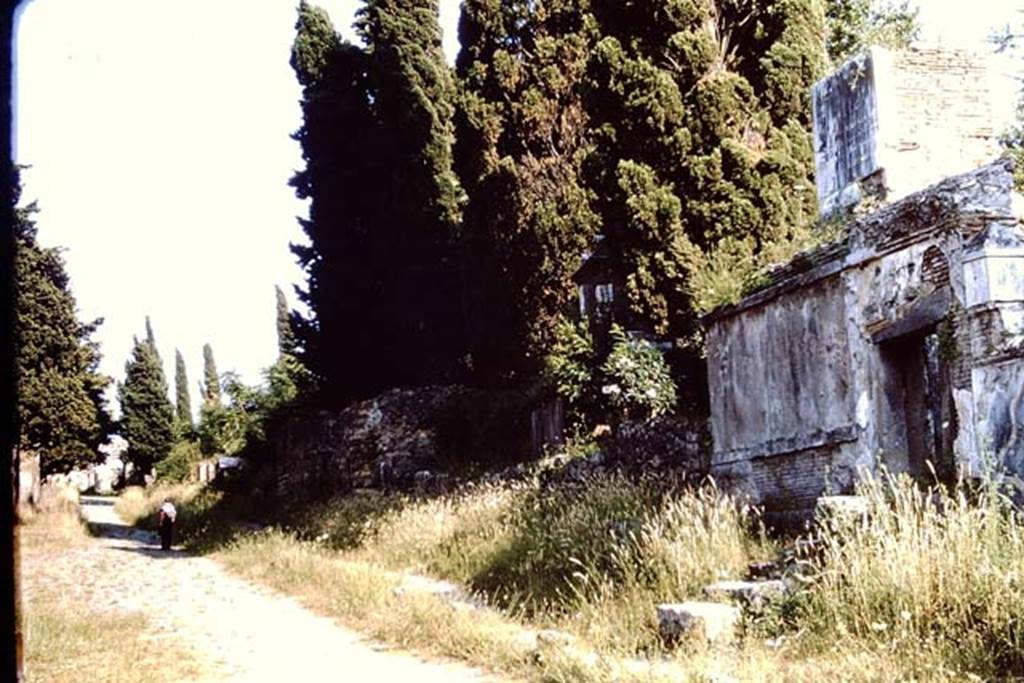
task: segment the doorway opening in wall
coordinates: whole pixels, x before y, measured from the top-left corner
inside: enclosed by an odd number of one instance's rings
[[[879,345],[883,360],[889,372],[889,402],[904,446],[901,453],[887,453],[887,464],[891,470],[908,474],[919,481],[932,483],[936,475],[945,482],[953,472],[952,453],[952,440],[955,436],[955,423],[949,369],[940,352],[940,343],[936,325],[893,338]]]

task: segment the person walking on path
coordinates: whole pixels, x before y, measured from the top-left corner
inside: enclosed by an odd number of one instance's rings
[[[169,499],[165,499],[159,510],[159,532],[162,550],[170,550],[172,545],[174,524],[176,516],[176,509]]]

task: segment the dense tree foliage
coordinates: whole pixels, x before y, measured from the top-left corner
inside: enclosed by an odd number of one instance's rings
[[[919,31],[916,9],[911,9],[907,1],[895,2],[880,0],[826,0],[826,11],[828,25],[827,52],[833,63],[838,64],[855,55],[872,45],[879,45],[890,48],[902,48],[908,46],[916,37]]]
[[[536,373],[551,342],[555,321],[573,299],[572,275],[599,225],[580,179],[580,166],[587,152],[587,117],[581,102],[581,84],[595,36],[587,0],[514,0],[499,3],[486,0],[469,0],[463,4],[457,72],[462,92],[458,121],[457,167],[469,195],[464,227],[467,261],[472,361],[478,377],[488,382],[513,380]]]
[[[203,348],[204,368],[204,379],[201,385],[201,392],[204,404],[219,403],[221,391],[220,384],[220,378],[218,374],[213,352],[212,348],[210,344],[205,344]]]
[[[138,476],[148,473],[154,465],[166,457],[174,443],[175,410],[168,396],[168,388],[160,358],[155,345],[151,327],[147,318],[147,339],[141,340],[135,339],[132,352],[125,369],[125,382],[118,388],[122,414],[119,433],[128,441],[127,459],[135,465]]]
[[[320,381],[325,400],[330,404],[372,394],[386,387],[446,379],[455,372],[462,352],[461,298],[457,245],[461,192],[451,166],[454,83],[442,55],[436,0],[368,0],[359,13],[356,28],[364,46],[342,43],[324,11],[301,2],[291,63],[303,88],[303,126],[297,134],[307,166],[291,180],[299,197],[310,200],[309,219],[301,221],[309,244],[293,247],[308,276],[307,289],[299,294],[311,311],[310,319],[296,319],[295,332],[302,361]]]
[[[103,393],[110,380],[97,372],[100,356],[97,345],[90,338],[102,321],[81,324],[76,315],[76,303],[59,249],[41,247],[37,242],[34,215],[38,210],[35,203],[17,208],[21,187],[16,177],[13,189],[16,245],[15,262],[15,316],[18,440],[19,448],[40,453],[43,474],[64,471],[95,461],[100,457],[97,448],[111,431],[111,421],[104,407]]]
[[[186,436],[192,432],[194,428],[191,409],[191,402],[186,370],[185,362],[180,350],[175,349],[175,392],[176,399],[175,403],[177,427],[180,435]]]
[[[293,247],[309,277],[301,297],[313,314],[308,320],[293,315],[296,351],[332,402],[339,403],[393,386],[460,378],[460,357],[475,382],[526,385],[543,371],[543,360],[556,344],[556,321],[575,306],[571,275],[599,232],[624,282],[631,323],[674,342],[672,361],[683,394],[702,394],[700,313],[744,294],[765,264],[785,259],[823,238],[817,228],[808,91],[831,63],[873,41],[903,46],[916,31],[915,14],[903,4],[877,4],[869,0],[672,0],[665,2],[598,0],[466,0],[462,7],[455,88],[441,57],[436,1],[366,0],[356,25],[363,46],[342,42],[323,11],[301,2],[291,62],[303,90],[304,127],[297,133],[307,165],[292,181],[299,196],[311,200],[306,245]]]
[[[628,3],[594,0],[593,10],[601,35],[591,61],[586,102],[594,138],[594,150],[585,167],[610,252],[624,273],[626,292],[632,313],[652,331],[676,341],[677,347],[689,350],[676,365],[684,388],[701,386],[699,312],[742,295],[760,266],[810,242],[816,213],[808,88],[825,73],[824,14],[817,0],[784,0],[767,4],[737,0],[683,0],[667,3]]]
[[[276,327],[278,342],[278,347],[279,355],[294,355],[296,351],[296,345],[294,333],[292,326],[291,315],[285,295],[279,286],[275,286],[276,304]]]

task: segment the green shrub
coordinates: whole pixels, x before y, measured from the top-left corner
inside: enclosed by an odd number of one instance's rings
[[[159,479],[164,481],[178,483],[187,481],[193,478],[196,464],[201,461],[204,457],[197,442],[193,441],[178,441],[171,450],[167,457],[156,463],[155,468]]]
[[[592,336],[584,323],[575,323],[561,316],[556,323],[551,351],[545,358],[545,379],[559,397],[564,399],[571,408],[580,408],[586,406],[592,399],[594,376],[597,363]]]
[[[676,387],[661,351],[648,341],[630,336],[619,325],[612,325],[610,332],[611,347],[604,359],[595,349],[593,340],[584,323],[573,323],[563,318],[556,324],[554,349],[545,358],[545,382],[567,405],[571,421],[578,432],[593,426],[597,421],[610,419],[614,424],[629,419],[650,419],[669,412],[675,407],[677,396]]]
[[[378,529],[387,515],[396,516],[401,510],[405,501],[404,497],[369,494],[348,495],[328,501],[311,503],[285,517],[283,521],[286,528],[293,530],[299,539],[312,540],[326,547],[341,550],[349,550],[361,547]]]
[[[573,601],[570,584],[582,565],[615,579],[621,574],[614,555],[617,547],[627,542],[630,534],[638,531],[656,508],[659,493],[650,487],[635,484],[616,476],[594,478],[582,486],[560,486],[552,488],[533,488],[512,512],[509,531],[504,542],[468,581],[471,586],[492,596],[507,605],[516,604],[530,613],[549,608],[557,610],[570,608]]]
[[[627,419],[650,419],[668,413],[676,404],[676,388],[667,365],[660,351],[646,340],[629,337],[617,324],[611,328],[612,348],[601,369],[607,380],[601,390],[619,421]]]

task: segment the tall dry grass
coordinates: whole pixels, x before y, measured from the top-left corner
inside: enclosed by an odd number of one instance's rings
[[[810,558],[813,580],[757,621],[747,622],[746,637],[738,648],[714,652],[664,652],[657,635],[655,605],[700,597],[704,585],[719,578],[741,578],[750,562],[771,558],[779,549],[759,525],[757,512],[711,487],[680,491],[612,476],[598,477],[582,486],[543,487],[534,482],[474,486],[437,499],[364,495],[324,502],[288,519],[288,529],[244,538],[223,553],[226,560],[248,576],[304,597],[316,607],[390,642],[448,654],[532,680],[656,680],[664,673],[656,662],[675,667],[666,678],[679,680],[717,670],[747,680],[937,680],[1000,679],[1024,674],[1024,521],[996,484],[924,490],[908,479],[883,475],[861,484],[870,511],[865,518],[836,518],[822,528],[816,554]],[[449,579],[473,590],[499,611],[460,612],[434,599],[394,596],[390,571],[414,571]],[[554,626],[575,636],[580,647],[539,655],[522,647],[522,630]],[[645,658],[651,668],[639,675],[636,660]]]
[[[1019,510],[999,490],[994,480],[973,488],[961,482],[950,490],[940,487],[923,489],[907,478],[884,474],[864,480],[859,491],[870,502],[867,518],[837,519],[823,529],[817,580],[803,597],[798,614],[798,625],[809,632],[817,644],[840,641],[853,647],[895,654],[900,658],[904,675],[924,679],[980,676],[986,679],[1024,676],[1024,521]]]
[[[726,575],[740,577],[749,562],[766,558],[774,549],[759,527],[755,512],[711,488],[672,493],[654,482],[635,482],[619,476],[602,476],[579,486],[542,487],[535,482],[476,485],[436,499],[358,495],[315,505],[287,522],[291,532],[322,552],[350,563],[396,571],[423,573],[458,583],[520,623],[536,627],[555,627],[577,634],[598,652],[625,658],[658,651],[660,645],[655,617],[657,603],[698,597],[705,584]]]
[[[115,511],[127,524],[148,527],[155,527],[158,510],[165,500],[171,500],[177,508],[186,509],[202,491],[201,485],[193,483],[160,483],[154,486],[146,488],[134,486],[123,489],[114,506]]]
[[[667,498],[649,514],[637,530],[630,530],[610,551],[612,572],[601,565],[579,560],[572,585],[572,609],[559,620],[564,626],[613,651],[625,654],[638,652],[659,653],[661,646],[655,614],[657,604],[702,598],[704,586],[719,579],[744,577],[750,562],[770,559],[777,551],[761,525],[756,510],[709,485]]]

